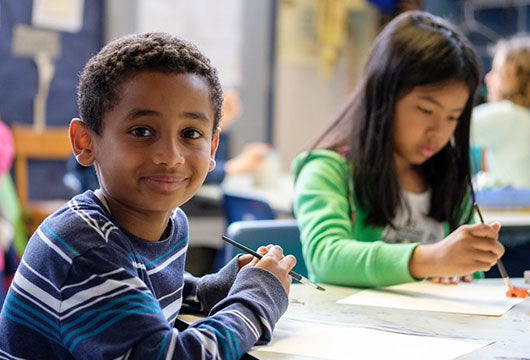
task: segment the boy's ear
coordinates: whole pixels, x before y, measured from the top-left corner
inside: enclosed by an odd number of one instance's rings
[[[94,153],[92,148],[93,140],[93,134],[83,121],[78,118],[75,118],[71,120],[69,127],[69,135],[72,148],[74,154],[76,158],[79,163],[84,166],[89,166],[93,164],[95,160]]]
[[[218,128],[214,135],[213,140],[212,138],[210,157],[210,162],[208,171],[212,171],[215,167],[216,163],[215,160],[215,156],[219,143],[219,138],[220,132],[219,128]]]

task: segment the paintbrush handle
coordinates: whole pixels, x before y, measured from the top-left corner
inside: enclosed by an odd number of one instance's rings
[[[255,251],[249,248],[244,245],[237,242],[236,241],[225,236],[222,236],[222,239],[227,242],[245,252],[250,254],[259,259],[262,259],[263,256]],[[289,274],[291,276],[296,280],[303,284],[308,285],[314,288],[319,290],[324,291],[325,289],[319,285],[312,282],[308,279],[294,271],[290,271]]]
[[[510,280],[506,270],[501,259],[498,259],[497,264],[500,274],[509,290],[512,291],[512,288]]]
[[[501,259],[498,259],[497,264],[498,269],[500,274],[506,285],[509,291],[512,292],[512,288],[510,280],[506,270]],[[483,218],[480,210],[478,206],[478,204],[474,203],[474,208],[475,208],[480,219],[481,223],[485,223]]]

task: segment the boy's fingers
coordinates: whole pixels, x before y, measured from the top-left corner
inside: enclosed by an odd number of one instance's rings
[[[272,255],[280,259],[283,258],[283,250],[280,246],[276,245],[269,245],[267,255]]]
[[[258,253],[262,255],[263,255],[267,254],[268,250],[268,248],[264,246],[260,246],[257,250]]]
[[[296,265],[297,261],[296,257],[292,255],[287,255],[280,260],[280,263],[287,265],[289,269],[291,269]]]

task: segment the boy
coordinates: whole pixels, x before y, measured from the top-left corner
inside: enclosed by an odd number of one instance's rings
[[[288,273],[297,261],[291,256],[283,256],[281,248],[275,246],[259,249],[264,256],[261,261],[246,255],[235,259],[217,273],[199,279],[184,275],[185,256],[188,242],[188,222],[179,206],[193,196],[215,164],[214,157],[218,142],[218,125],[221,115],[222,92],[215,68],[193,45],[167,34],[154,33],[128,36],[111,42],[87,63],[80,79],[78,101],[81,119],[73,119],[70,125],[70,139],[75,157],[84,166],[95,165],[101,189],[86,192],[73,198],[67,205],[45,220],[31,238],[0,315],[0,357],[44,359],[87,358],[136,358],[140,359],[173,358],[180,359],[239,358],[257,342],[268,342],[275,323],[287,308],[290,279]],[[208,315],[205,319],[180,332],[174,328],[176,318],[183,303]]]

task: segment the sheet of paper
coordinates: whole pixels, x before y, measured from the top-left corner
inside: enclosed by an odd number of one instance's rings
[[[506,286],[502,284],[481,284],[480,282],[462,283],[455,285],[446,285],[423,281],[382,288],[368,289],[354,294],[337,302],[341,304],[361,305],[416,310],[458,313],[497,316],[501,315],[525,299],[506,297]]]
[[[378,359],[427,359],[431,360],[442,359],[452,359],[469,353],[492,343],[492,341],[480,340],[451,338],[413,333],[386,331],[343,323],[329,324],[300,321],[282,317],[275,329],[272,342],[267,345],[254,347],[253,351],[260,351],[312,357],[322,359],[361,359],[365,358]]]
[[[153,31],[164,31],[181,36],[188,40],[193,41],[211,60],[215,65],[224,88],[237,88],[242,85],[242,57],[243,35],[241,29],[243,20],[243,8],[245,4],[244,0],[225,0],[221,1],[201,0],[186,1],[166,0],[137,0],[139,17],[137,23],[138,32]]]
[[[74,33],[78,32],[81,30],[83,23],[83,18],[84,0],[33,0],[32,23],[34,25],[60,31],[66,31]]]

